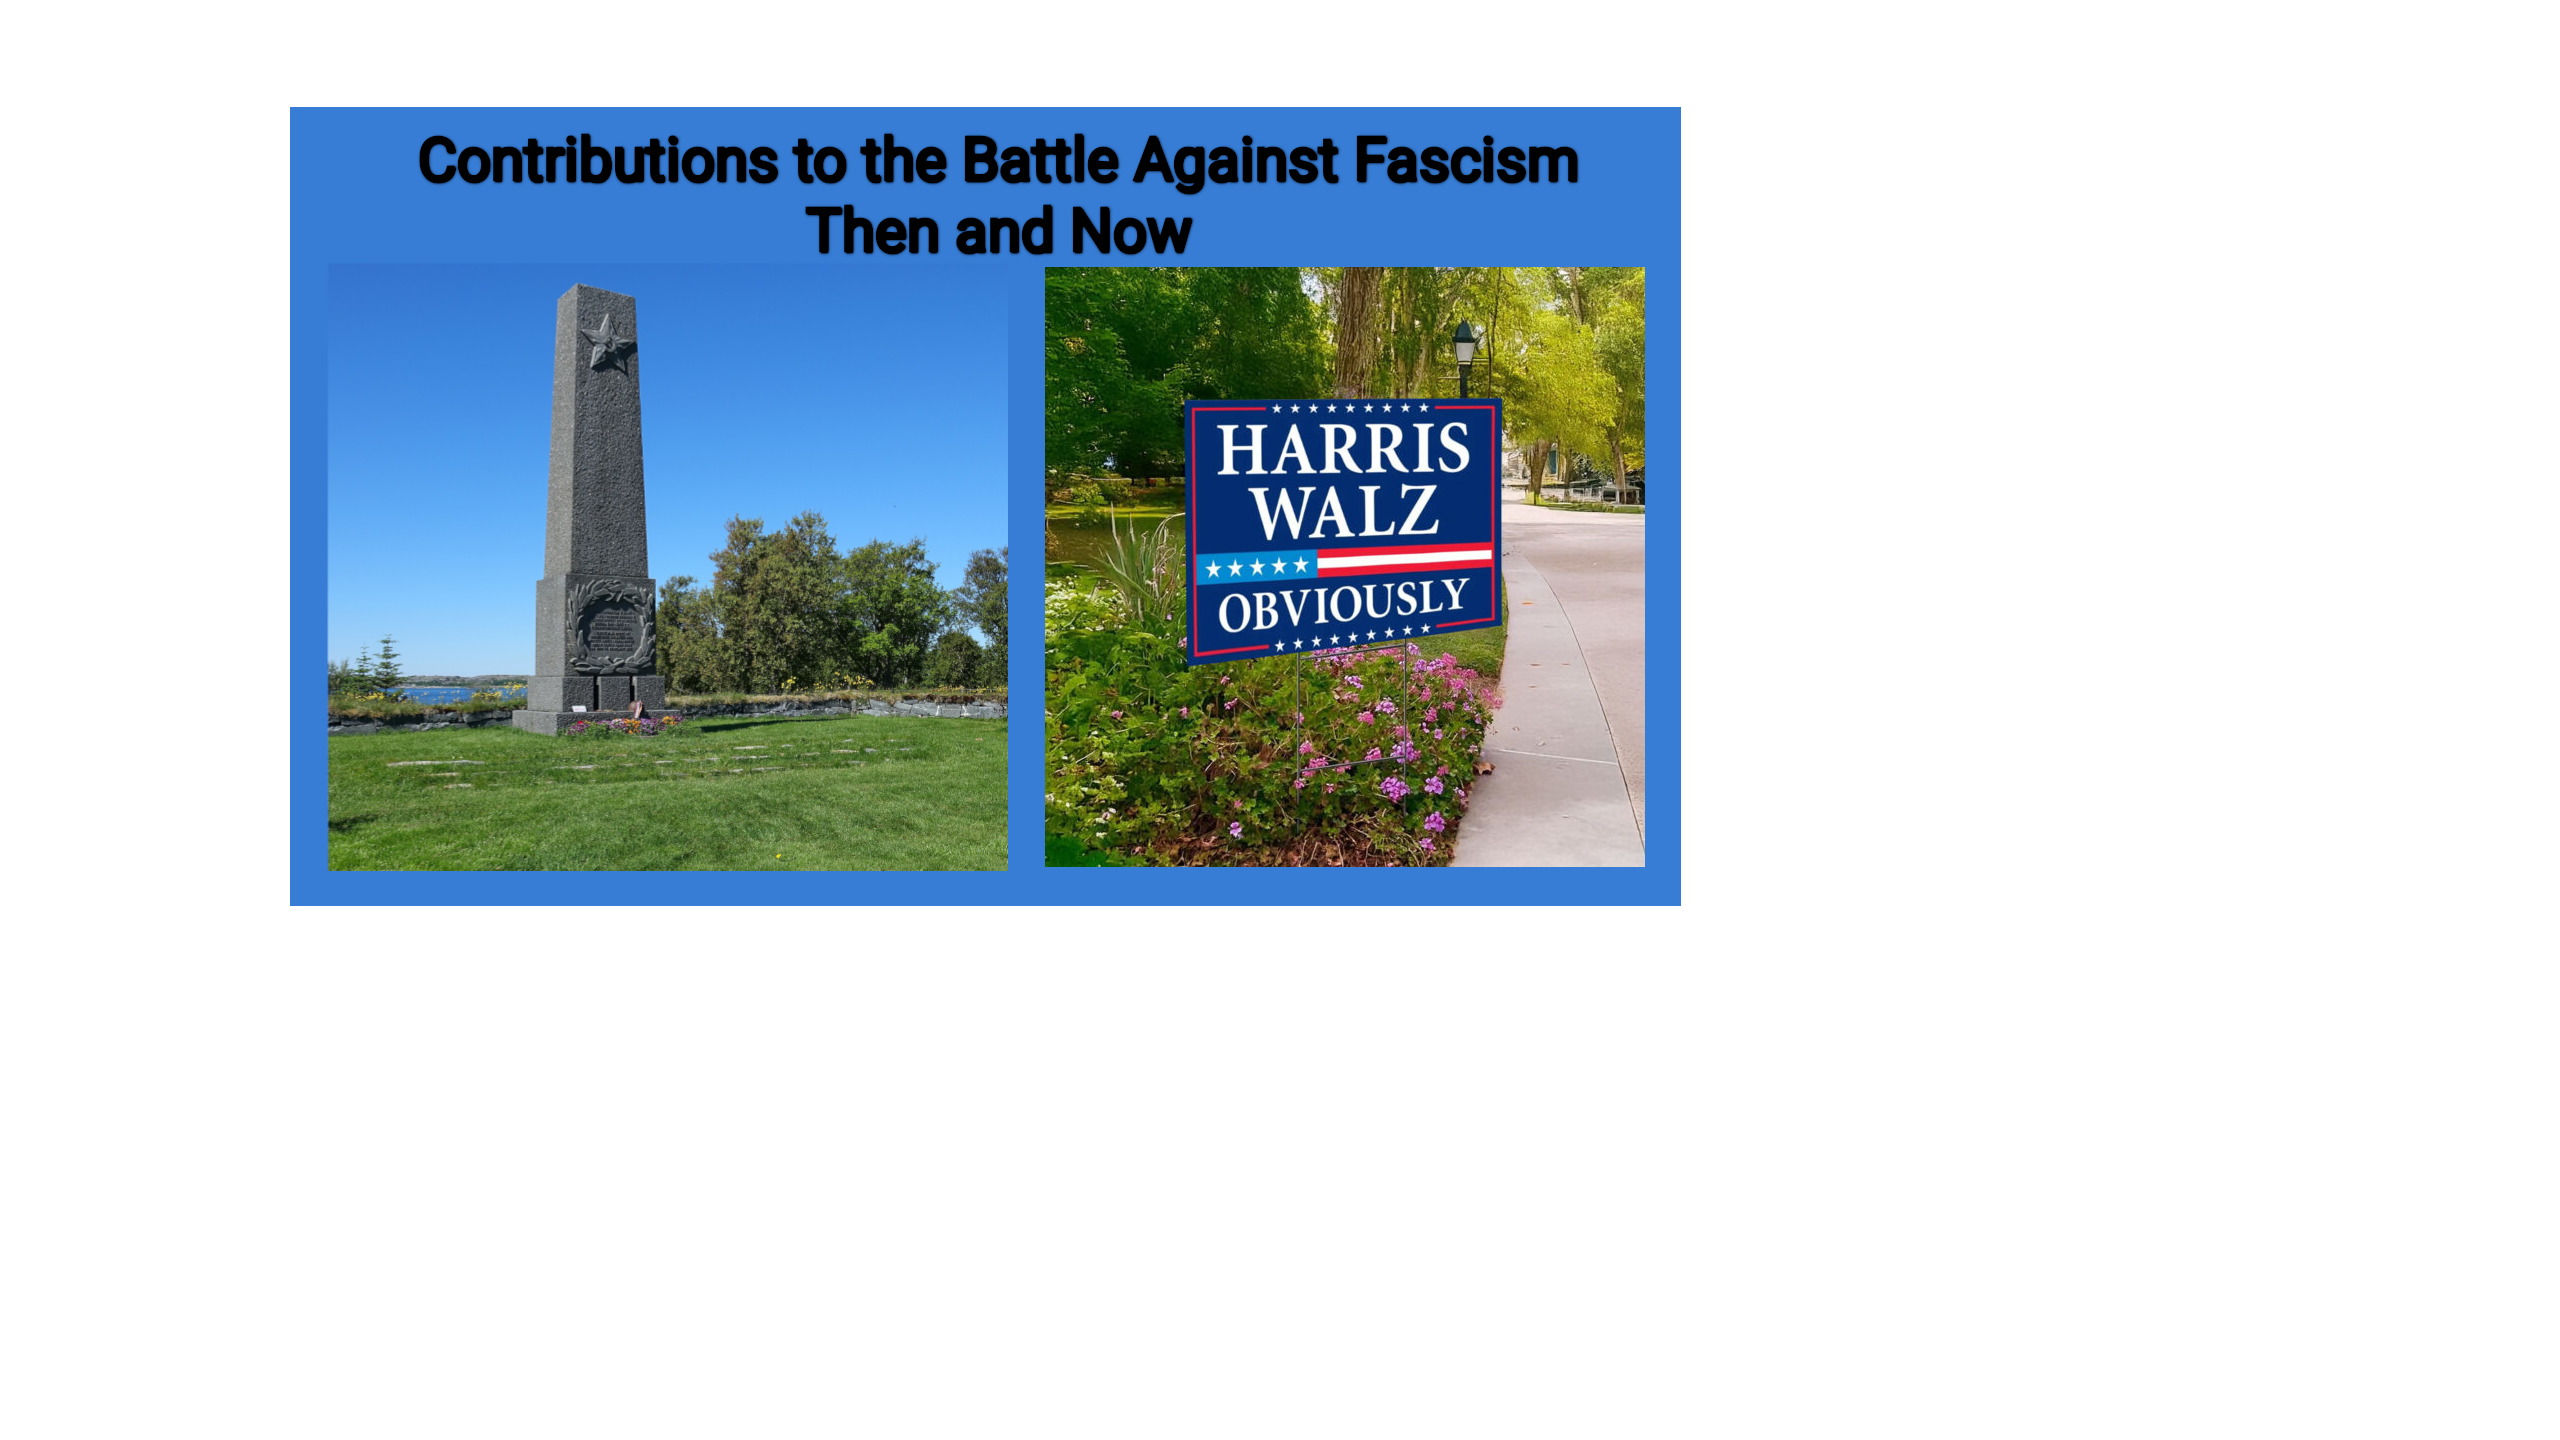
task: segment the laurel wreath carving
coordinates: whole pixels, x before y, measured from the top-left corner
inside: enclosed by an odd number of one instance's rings
[[[574,584],[568,594],[569,637],[573,672],[584,675],[648,673],[654,659],[654,591],[645,580],[594,578]],[[638,612],[637,640],[629,653],[619,656],[597,656],[589,654],[585,639],[587,623],[598,608],[609,603],[631,604]]]

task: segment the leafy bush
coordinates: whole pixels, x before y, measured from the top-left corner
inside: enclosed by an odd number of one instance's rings
[[[1089,480],[1083,480],[1070,490],[1066,502],[1077,506],[1077,520],[1088,523],[1105,518],[1103,509],[1104,501],[1103,493],[1099,485]]]
[[[1048,589],[1047,828],[1096,851],[1131,852],[1158,863],[1265,863],[1445,864],[1494,703],[1481,676],[1444,655],[1426,660],[1419,647],[1275,657],[1193,669],[1182,664],[1182,638],[1171,624],[1138,622],[1117,594],[1052,583]]]

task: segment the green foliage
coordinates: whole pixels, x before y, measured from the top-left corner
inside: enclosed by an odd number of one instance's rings
[[[953,623],[956,602],[937,585],[921,538],[898,546],[879,541],[841,554],[821,515],[805,511],[781,531],[767,532],[759,519],[733,518],[709,586],[697,586],[692,576],[673,576],[661,589],[658,618],[661,660],[672,690],[765,692],[811,688],[856,675],[878,685],[899,686],[919,680],[935,640]]]
[[[1124,477],[1178,475],[1181,465],[1180,409],[1184,399],[1321,393],[1329,364],[1319,314],[1294,268],[1053,268],[1046,277],[1047,465],[1057,471],[1098,473],[1107,467]]]
[[[985,648],[966,631],[953,630],[946,633],[937,641],[925,667],[925,684],[936,687],[969,688],[986,683],[982,678],[986,655]]]
[[[1153,863],[1446,863],[1492,707],[1482,678],[1448,656],[1426,656],[1419,647],[1186,668],[1175,624],[1135,622],[1120,595],[1053,584],[1048,594],[1047,828],[1091,850],[1131,855]]]
[[[1009,598],[1008,577],[1009,547],[972,552],[966,567],[963,584],[953,593],[961,614],[1000,649],[1009,641]]]
[[[387,634],[381,638],[378,650],[371,660],[366,677],[367,683],[383,693],[393,693],[404,683],[392,637]]]
[[[1186,547],[1169,519],[1148,530],[1133,525],[1124,532],[1115,523],[1111,543],[1099,556],[1095,567],[1103,581],[1117,594],[1124,613],[1141,626],[1162,626],[1176,624],[1185,598],[1187,570]]]
[[[1070,487],[1067,498],[1069,504],[1077,506],[1077,517],[1080,521],[1089,524],[1104,518],[1104,496],[1099,484],[1088,480]]]
[[[918,538],[901,546],[876,541],[844,557],[838,568],[846,604],[846,654],[852,670],[886,686],[908,685],[920,680],[933,643],[953,622],[953,600],[935,582],[935,566],[926,558],[924,542]]]

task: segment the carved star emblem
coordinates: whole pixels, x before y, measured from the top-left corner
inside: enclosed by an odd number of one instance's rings
[[[600,322],[596,329],[579,333],[593,345],[590,361],[591,370],[620,369],[628,373],[627,367],[622,363],[624,358],[636,351],[636,341],[618,338],[614,335],[614,318],[608,314]]]

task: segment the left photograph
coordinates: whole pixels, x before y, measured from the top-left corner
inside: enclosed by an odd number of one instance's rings
[[[803,266],[333,266],[328,335],[328,855],[332,870],[999,870],[1006,866],[1005,299],[999,287],[962,270],[836,273]]]

